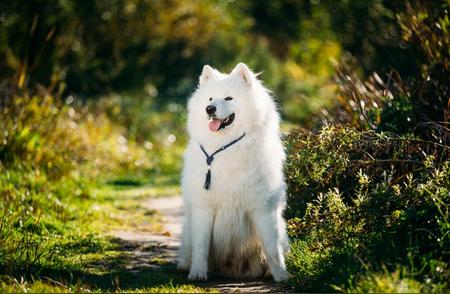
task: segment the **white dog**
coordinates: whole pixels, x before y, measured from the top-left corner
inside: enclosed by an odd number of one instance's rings
[[[182,177],[182,191],[185,209],[182,239],[178,262],[178,268],[190,270],[188,278],[192,280],[207,280],[208,267],[217,268],[226,276],[236,278],[252,278],[262,276],[270,272],[276,281],[286,280],[288,276],[285,265],[284,254],[289,248],[285,222],[282,216],[285,205],[285,184],[282,170],[282,166],[285,156],[279,133],[279,118],[274,101],[253,72],[244,63],[239,63],[230,74],[223,74],[209,66],[205,65],[199,80],[199,86],[190,99],[188,105],[188,129],[190,140],[184,156],[184,167]]]

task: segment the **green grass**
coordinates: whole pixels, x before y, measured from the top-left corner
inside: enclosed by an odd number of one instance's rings
[[[9,259],[4,259],[0,279],[0,292],[77,292],[81,291],[108,292],[113,291],[126,292],[210,292],[215,290],[192,285],[186,278],[186,273],[177,271],[175,266],[160,256],[152,257],[146,262],[152,266],[143,266],[131,269],[128,267],[135,259],[133,250],[150,251],[154,249],[149,245],[128,242],[108,236],[113,230],[126,230],[156,233],[161,232],[160,216],[157,211],[141,207],[140,202],[148,198],[173,195],[179,192],[178,187],[172,185],[166,186],[162,180],[162,185],[145,184],[138,186],[122,186],[106,184],[86,184],[86,196],[78,201],[72,200],[59,215],[48,214],[37,221],[37,216],[30,216],[34,221],[25,221],[26,232],[20,227],[3,228],[2,235],[2,256],[9,255]],[[24,252],[11,255],[16,247],[22,248]],[[37,250],[38,258],[34,257],[32,250]],[[28,236],[29,240],[23,240],[23,236]],[[13,222],[12,218],[7,220]]]
[[[386,269],[380,272],[375,273],[371,272],[367,273],[358,279],[355,285],[352,285],[346,289],[335,286],[334,288],[339,291],[344,291],[352,293],[413,293],[432,292],[419,282],[407,276],[411,276],[407,269],[403,268],[404,269],[398,269],[392,272]],[[433,289],[438,293],[437,289]],[[438,289],[442,291],[444,289]]]
[[[93,290],[80,284],[77,284],[68,286],[62,285],[58,282],[49,280],[46,282],[41,281],[29,283],[25,282],[14,281],[10,283],[0,283],[0,290],[5,293],[57,293],[72,292],[76,293],[97,292],[102,292],[98,290]],[[204,288],[193,285],[179,285],[172,282],[169,282],[165,284],[153,287],[129,289],[116,288],[113,292],[126,293],[134,292],[132,293],[218,293],[218,291],[212,288]]]
[[[38,280],[33,281],[16,279],[8,277],[0,282],[0,291],[5,293],[18,292],[50,293],[73,292],[122,292],[127,293],[131,292],[142,293],[218,293],[215,289],[202,287],[186,282],[184,273],[177,272],[174,266],[164,266],[155,270],[147,269],[139,269],[132,272],[122,269],[113,263],[116,269],[98,273],[74,272],[69,273],[65,272],[55,274],[51,277],[44,277]]]

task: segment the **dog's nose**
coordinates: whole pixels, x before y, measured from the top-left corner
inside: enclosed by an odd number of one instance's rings
[[[216,106],[212,105],[208,105],[206,108],[206,110],[207,114],[212,115],[210,114],[214,114],[216,110]]]

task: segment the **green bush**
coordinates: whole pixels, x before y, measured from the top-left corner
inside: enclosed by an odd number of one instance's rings
[[[42,169],[45,173],[58,177],[64,176],[73,168],[74,164],[79,163],[85,159],[87,155],[87,151],[81,140],[69,125],[72,121],[68,114],[68,108],[63,108],[59,102],[54,100],[52,96],[40,97],[15,97],[5,101],[0,113],[0,129],[2,129],[0,147],[0,159],[1,165],[5,168],[16,166],[22,168],[30,169],[35,168]]]
[[[450,234],[449,215],[450,191],[450,163],[447,156],[448,147],[414,138],[399,137],[384,133],[379,134],[371,131],[361,132],[348,128],[324,126],[317,135],[296,131],[287,139],[288,155],[286,170],[288,189],[288,207],[286,212],[289,234],[294,240],[289,264],[299,289],[331,291],[333,285],[346,289],[364,277],[364,272],[378,272],[384,266],[392,272],[399,266],[406,267],[410,274],[405,277],[419,281],[427,289],[441,290],[448,287]]]

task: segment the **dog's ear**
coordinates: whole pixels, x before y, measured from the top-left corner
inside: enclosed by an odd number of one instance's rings
[[[231,75],[237,75],[249,86],[251,86],[254,80],[255,76],[252,71],[248,68],[246,64],[242,63],[238,63],[233,70],[232,69]]]
[[[215,71],[211,66],[207,65],[206,64],[203,68],[202,73],[199,79],[199,85],[201,86],[205,84],[208,80],[212,79],[215,73]]]

